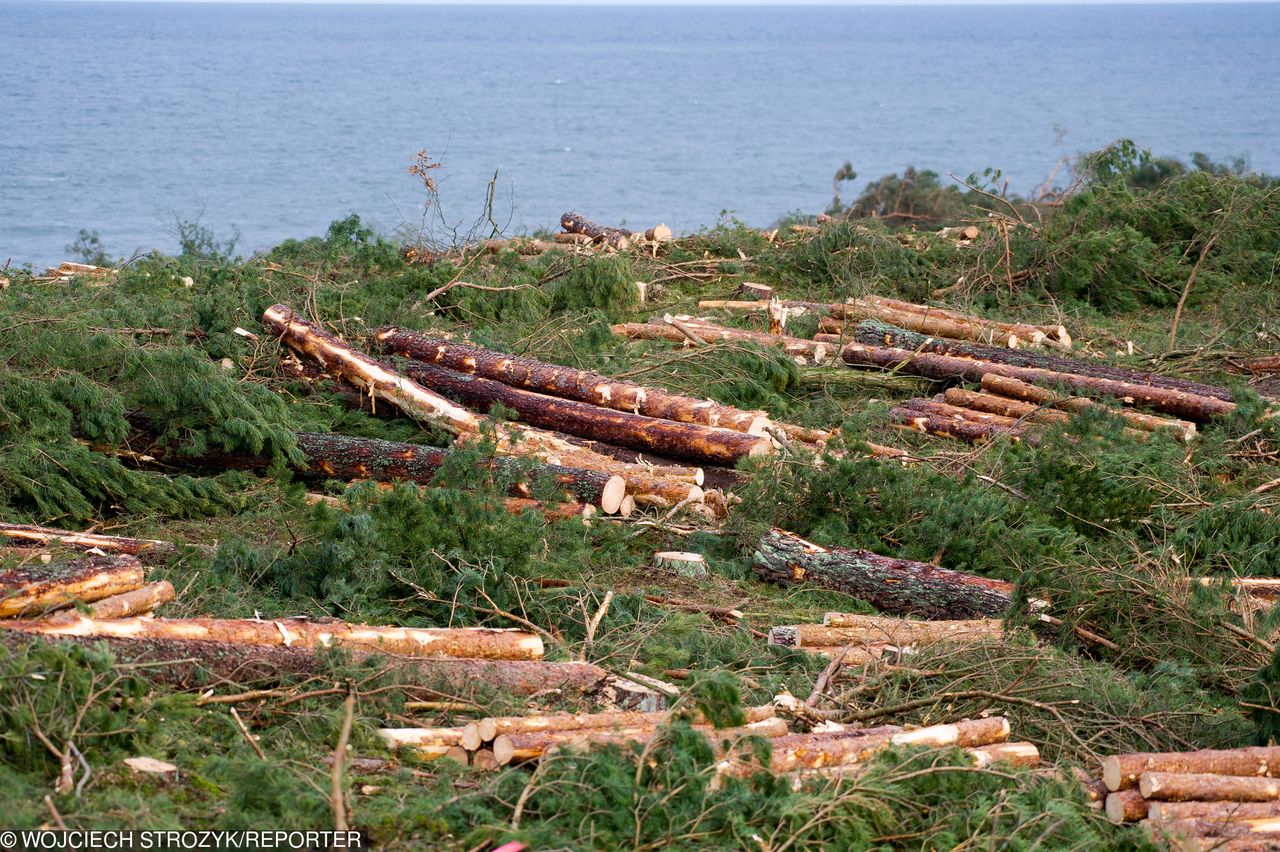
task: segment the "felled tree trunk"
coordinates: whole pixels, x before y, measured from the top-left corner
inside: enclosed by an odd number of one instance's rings
[[[855,314],[859,312],[889,322],[895,322],[897,318],[904,318],[908,324],[897,323],[916,331],[966,340],[1000,344],[1012,349],[1022,346],[1050,345],[1062,349],[1071,349],[1072,339],[1064,326],[1009,322],[987,319],[943,308],[916,304],[878,296],[867,296],[853,301],[850,306]]]
[[[1146,771],[1139,778],[1138,786],[1143,798],[1164,801],[1218,801],[1251,802],[1280,800],[1280,780],[1267,777],[1249,777],[1200,773],[1181,773]]]
[[[1280,775],[1280,747],[1252,747],[1230,750],[1206,750],[1160,753],[1134,753],[1108,756],[1102,760],[1102,777],[1109,790],[1114,791],[1136,787],[1142,773],[1152,771],[1172,773],[1212,774],[1242,776],[1265,776]]]
[[[1235,410],[1235,404],[1215,398],[1198,396],[1182,392],[1106,379],[996,363],[989,361],[871,346],[855,342],[847,344],[842,351],[842,359],[851,366],[872,366],[936,379],[980,382],[983,375],[991,374],[1013,378],[1041,386],[1061,385],[1082,392],[1108,396],[1187,419],[1202,422],[1226,415]]]
[[[607,242],[621,249],[628,248],[630,232],[622,229],[603,226],[589,220],[575,212],[568,212],[562,215],[560,222],[562,227],[566,232],[584,235],[597,242]]]
[[[1004,763],[1017,767],[1034,767],[1039,765],[1040,757],[1038,749],[1034,744],[1025,742],[999,743],[964,749],[975,767],[984,768]]]
[[[1234,396],[1228,388],[1185,380],[1137,370],[1057,355],[1020,350],[1012,350],[966,342],[934,338],[876,321],[865,321],[858,324],[852,335],[854,340],[869,346],[886,347],[976,359],[1014,366],[1040,369],[1143,385],[1232,401]]]
[[[174,600],[176,594],[173,585],[167,581],[158,581],[134,590],[104,598],[88,605],[84,614],[93,619],[106,620],[120,619],[152,613],[156,607]],[[64,610],[48,615],[43,619],[43,623],[70,623],[79,619],[81,613],[70,610]]]
[[[663,712],[620,712],[489,717],[469,724],[462,729],[460,742],[466,748],[474,750],[502,735],[589,730],[656,727],[668,721],[670,713]],[[770,705],[745,709],[747,724],[774,718],[776,710]]]
[[[945,402],[952,405],[977,411],[987,412],[1018,420],[1042,423],[1064,423],[1070,418],[1064,411],[1045,408],[1036,404],[987,393],[972,392],[959,388],[948,388],[944,395]]]
[[[794,357],[803,357],[815,363],[823,363],[830,359],[830,350],[826,344],[785,336],[775,336],[762,333],[699,324],[691,327],[697,336],[704,341],[749,342],[780,349],[785,353]],[[624,323],[610,326],[614,334],[635,339],[664,340],[687,344],[691,343],[683,332],[669,324],[639,323]]]
[[[32,525],[0,523],[0,536],[9,541],[21,545],[46,546],[58,542],[68,546],[136,556],[145,553],[167,555],[179,552],[179,546],[167,541],[131,538],[70,531]]]
[[[496,381],[420,362],[410,362],[404,372],[418,383],[484,412],[498,405],[516,412],[523,422],[555,431],[597,439],[616,445],[660,453],[670,457],[733,467],[740,459],[769,453],[772,449],[770,439],[725,429],[658,419],[522,390]]]
[[[78,601],[87,603],[138,589],[143,585],[143,566],[135,555],[95,556],[59,562],[20,565],[0,573],[0,618],[34,614],[72,605]]]
[[[916,399],[905,401],[902,405],[931,415],[949,418],[957,418],[1004,429],[1014,433],[1024,431],[1025,426],[1018,419],[980,410],[975,410],[946,403],[942,396],[931,399]]]
[[[999,638],[1004,635],[1003,624],[997,619],[926,621],[840,613],[826,613],[823,625],[811,624],[775,627],[770,630],[769,643],[799,647],[883,644],[898,646],[923,645],[952,641],[972,641]]]
[[[994,375],[983,375],[981,382],[984,390],[1017,400],[1079,413],[1090,409],[1097,405],[1094,401],[1083,397],[1071,397],[1017,379]],[[1198,434],[1195,424],[1185,420],[1166,418],[1129,410],[1120,410],[1113,412],[1126,421],[1130,428],[1148,432],[1165,431],[1175,433],[1182,441],[1190,441]]]
[[[330,670],[327,653],[304,647],[260,646],[247,655],[243,646],[217,641],[159,638],[131,638],[37,634],[22,631],[0,630],[0,645],[16,651],[35,642],[108,648],[120,663],[135,664],[134,675],[181,689],[196,688],[216,683],[242,687],[274,685],[287,680],[329,676]],[[473,696],[479,686],[526,696],[558,689],[568,698],[601,695],[613,702],[649,701],[653,692],[615,681],[603,670],[591,664],[536,661],[385,656],[367,649],[352,649],[351,656],[357,661],[374,658],[387,682],[402,683],[407,697],[435,698],[441,693],[461,697]]]
[[[1105,801],[1104,810],[1109,819],[1114,823],[1134,822],[1146,818],[1148,814],[1148,803],[1139,790],[1135,788],[1107,794]]]
[[[759,578],[784,585],[808,584],[841,592],[866,601],[884,612],[942,619],[961,619],[1003,615],[1011,605],[1012,584],[953,571],[924,563],[887,557],[864,551],[841,548],[824,548],[781,530],[773,530],[762,538],[754,553],[754,569]]]
[[[746,411],[706,400],[701,400],[610,378],[603,375],[457,343],[391,327],[383,327],[376,332],[375,338],[382,348],[410,358],[504,383],[511,386],[593,405],[666,420],[724,428],[755,435],[764,435],[770,421],[763,413]]]
[[[143,640],[200,640],[240,646],[327,648],[336,646],[355,647],[408,656],[449,656],[453,657],[516,660],[536,660],[543,656],[543,642],[536,634],[515,630],[480,628],[408,628],[352,625],[341,622],[322,623],[290,619],[270,621],[198,618],[186,619],[134,618],[114,620],[101,620],[77,614],[75,618],[50,622],[0,622],[0,627],[34,633]]]
[[[555,731],[543,731],[498,735],[493,742],[493,752],[499,766],[539,759],[548,752],[561,748],[584,749],[591,746],[649,742],[657,733],[657,726],[640,726],[636,727],[607,729],[602,728]],[[753,736],[772,738],[784,736],[788,729],[785,722],[778,718],[770,718],[738,728],[716,729],[709,726],[695,726],[695,729],[718,742],[739,740]]]
[[[1147,818],[1154,823],[1161,823],[1192,819],[1273,819],[1280,818],[1280,801],[1256,802],[1208,801],[1190,802],[1163,802],[1155,801],[1148,804]]]
[[[1003,436],[1018,441],[1020,433],[1014,432],[1006,428],[989,425],[969,420],[941,416],[920,410],[908,404],[893,407],[889,413],[890,422],[917,431],[937,436],[953,438],[975,444],[982,444]]]

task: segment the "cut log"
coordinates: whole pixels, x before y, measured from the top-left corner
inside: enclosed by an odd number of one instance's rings
[[[92,619],[109,620],[127,618],[151,613],[156,607],[175,599],[175,589],[169,581],[158,581],[124,593],[104,598],[88,605],[85,609],[85,614]],[[44,623],[56,623],[72,620],[78,617],[78,613],[71,611],[59,611],[43,618]]]
[[[298,354],[316,360],[327,371],[361,389],[372,398],[384,400],[417,420],[437,425],[456,435],[478,433],[481,421],[477,416],[401,375],[391,368],[356,350],[318,326],[303,319],[287,306],[277,303],[264,312],[264,327]]]
[[[827,613],[822,625],[810,624],[774,627],[769,632],[769,644],[788,645],[796,647],[886,644],[898,646],[924,645],[953,641],[973,641],[1004,637],[1003,624],[997,619],[922,621],[876,616],[835,613]]]
[[[470,765],[472,770],[482,772],[497,770],[500,766],[492,750],[486,748],[477,750],[471,755],[471,761]]]
[[[389,749],[418,748],[425,746],[437,746],[450,747],[463,745],[462,728],[454,727],[438,728],[380,728],[377,732]]]
[[[1010,725],[1003,716],[933,726],[907,731],[891,726],[852,731],[788,735],[774,739],[770,768],[775,773],[859,764],[888,748],[918,746],[939,748],[952,746],[968,748],[1003,742],[1009,737]],[[731,759],[721,763],[718,768],[721,772],[742,776],[749,775],[754,769],[749,760]]]
[[[697,553],[673,551],[654,553],[654,564],[656,568],[670,571],[681,577],[691,578],[706,577],[708,572],[705,557]]]
[[[884,347],[982,360],[1013,366],[1033,368],[1161,388],[1230,401],[1234,398],[1230,389],[1097,362],[1043,353],[1009,349],[935,338],[873,321],[859,323],[852,336],[855,341],[871,346]]]
[[[1003,437],[1016,441],[1023,435],[1021,431],[1015,432],[1005,428],[981,423],[971,420],[940,416],[919,410],[909,405],[900,405],[891,409],[889,413],[890,422],[912,430],[942,437],[949,437],[975,444],[982,444]]]
[[[12,543],[44,547],[58,542],[69,547],[100,550],[109,553],[117,553],[137,556],[146,553],[169,555],[179,552],[181,546],[165,541],[132,538],[68,531],[40,526],[0,523],[0,536]]]
[[[770,421],[766,415],[610,378],[602,375],[497,352],[391,327],[385,327],[375,332],[375,339],[382,348],[410,358],[504,383],[518,388],[654,418],[725,428],[754,435],[764,435]]]
[[[211,684],[231,684],[239,688],[269,686],[292,680],[331,676],[328,653],[301,647],[258,647],[246,655],[244,646],[212,641],[149,638],[137,639],[36,634],[22,631],[0,630],[0,645],[17,652],[35,643],[107,648],[120,662],[133,665],[132,674],[179,689],[201,688]],[[654,691],[614,678],[598,667],[587,663],[385,656],[373,650],[354,648],[350,653],[354,661],[375,660],[380,682],[401,685],[407,698],[436,698],[441,693],[465,698],[474,694],[479,686],[518,695],[560,693],[568,700],[592,699],[623,707],[642,707],[653,704]]]
[[[932,399],[914,399],[905,401],[902,405],[926,414],[946,418],[959,419],[983,424],[1007,430],[1013,434],[1025,430],[1025,424],[1014,418],[988,412],[969,409],[946,403],[940,395]]]
[[[832,660],[839,659],[842,665],[848,667],[862,667],[883,660],[887,657],[891,659],[902,653],[902,649],[886,643],[877,643],[868,645],[856,645],[802,646],[800,650]]]
[[[143,586],[143,566],[134,555],[118,556],[95,556],[59,562],[22,565],[0,572],[0,618],[35,614],[73,605],[77,602],[89,603],[138,589]]]
[[[1142,796],[1148,799],[1164,801],[1224,801],[1251,802],[1280,800],[1280,780],[1269,777],[1251,777],[1205,773],[1184,773],[1148,771],[1139,776],[1138,787]]]
[[[1117,823],[1134,822],[1147,818],[1148,814],[1148,803],[1139,790],[1135,789],[1125,789],[1107,795],[1104,808],[1107,817],[1113,822]]]
[[[821,364],[831,359],[831,352],[827,344],[786,336],[775,336],[764,333],[725,328],[700,323],[689,326],[699,338],[707,342],[717,341],[745,343],[755,343],[766,347],[777,348],[794,357],[803,357],[814,363]],[[614,334],[635,339],[663,340],[691,344],[686,335],[676,328],[667,324],[639,323],[624,323],[610,327]]]
[[[560,714],[494,717],[479,720],[464,727],[460,744],[469,749],[476,749],[502,735],[606,729],[657,727],[670,719],[670,712],[663,711],[650,713],[624,712],[577,714]],[[776,712],[772,704],[744,709],[747,724],[775,718]]]
[[[585,236],[596,242],[606,242],[622,250],[629,248],[631,232],[617,228],[602,226],[590,220],[575,212],[568,212],[562,215],[560,222],[561,226],[566,232]]]
[[[1002,764],[1007,764],[1022,768],[1038,767],[1040,760],[1039,750],[1034,744],[1027,742],[1018,742],[987,745],[964,749],[975,767],[984,768]]]
[[[1274,774],[1280,775],[1280,747],[1251,747],[1231,750],[1206,750],[1160,753],[1134,753],[1108,756],[1102,760],[1102,778],[1111,792],[1134,787],[1143,773],[1151,771],[1171,773],[1212,774],[1241,776],[1270,777]]]
[[[513,629],[471,628],[405,628],[314,622],[291,619],[268,621],[200,618],[186,619],[138,618],[100,620],[76,614],[74,618],[52,622],[20,622],[0,623],[0,627],[44,634],[131,639],[198,640],[244,646],[278,646],[320,649],[338,646],[364,648],[408,656],[450,656],[454,657],[517,660],[537,660],[543,655],[543,642],[536,634]]]
[[[404,369],[405,374],[421,385],[486,413],[498,405],[516,412],[522,422],[554,431],[602,440],[608,443],[692,461],[733,467],[740,459],[768,454],[773,449],[769,439],[727,429],[659,419],[523,390],[497,381],[421,362],[410,362]]]
[[[870,366],[938,379],[980,382],[983,375],[991,374],[1003,376],[1042,386],[1060,385],[1078,391],[1111,397],[1197,422],[1206,421],[1229,414],[1235,410],[1235,404],[1215,398],[1198,396],[1182,392],[1112,380],[995,363],[989,361],[871,346],[855,342],[846,345],[842,352],[842,358],[849,366]]]
[[[919,615],[927,618],[958,619],[1002,616],[1011,604],[1012,584],[953,571],[925,563],[882,556],[865,551],[842,548],[825,548],[806,541],[790,533],[775,529],[763,537],[756,548],[753,561],[756,574],[762,579],[784,585],[808,584],[841,592],[866,601],[882,612]]]
[[[972,410],[991,413],[1014,419],[1042,423],[1065,423],[1070,417],[1065,411],[1042,407],[1036,404],[989,393],[974,392],[953,387],[948,389],[944,395],[945,402],[951,405]]]
[[[592,746],[648,742],[659,732],[657,726],[638,726],[626,728],[599,728],[557,731],[541,731],[498,735],[493,742],[493,753],[500,766],[540,759],[547,752],[562,748],[583,749]],[[746,737],[757,736],[774,738],[786,735],[788,730],[786,722],[779,718],[768,718],[737,728],[718,729],[704,725],[696,725],[693,729],[718,742],[741,740]]]
[[[1072,397],[1013,378],[993,375],[984,375],[981,380],[983,388],[991,393],[1042,406],[1053,406],[1064,411],[1081,412],[1095,407],[1098,403],[1083,397]],[[1129,427],[1150,432],[1163,431],[1172,432],[1184,441],[1191,441],[1197,434],[1196,424],[1185,420],[1168,418],[1123,409],[1112,412],[1126,421]]]
[[[1226,850],[1232,852],[1244,850],[1273,852],[1280,847],[1280,819],[1276,818],[1218,820],[1205,818],[1160,823],[1158,827],[1178,838],[1178,848],[1185,850]]]
[[[743,300],[762,300],[767,302],[773,295],[773,288],[767,285],[751,282],[744,282],[739,285],[737,293]],[[698,304],[701,308],[702,303]]]
[[[934,306],[926,306],[878,296],[868,296],[850,301],[851,312],[847,311],[845,316],[861,314],[896,324],[914,331],[971,341],[995,342],[1014,350],[1020,345],[1038,346],[1043,344],[1070,350],[1072,342],[1071,337],[1063,325],[1040,325],[992,320]]]
[[[1149,803],[1147,818],[1154,823],[1162,823],[1193,819],[1227,820],[1232,819],[1271,819],[1280,818],[1280,801],[1253,802],[1206,801],[1184,802],[1168,802],[1154,801]]]

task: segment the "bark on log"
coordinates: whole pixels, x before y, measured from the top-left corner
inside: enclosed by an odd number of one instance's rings
[[[1160,753],[1133,753],[1108,756],[1102,760],[1102,778],[1111,792],[1134,787],[1143,773],[1151,771],[1173,773],[1211,774],[1258,777],[1280,775],[1280,747],[1249,747],[1229,750],[1206,750]]]
[[[809,584],[845,593],[868,602],[883,612],[915,615],[939,619],[961,619],[1003,615],[1011,603],[1013,584],[952,571],[924,563],[886,557],[864,551],[841,548],[824,548],[781,530],[773,530],[762,538],[754,553],[755,572],[762,579],[785,585]]]
[[[1038,346],[1044,344],[1067,350],[1071,349],[1072,339],[1065,327],[1059,324],[1040,325],[1027,323],[992,320],[934,306],[921,305],[878,296],[868,296],[853,301],[854,310],[871,311],[879,307],[878,318],[890,322],[895,315],[907,315],[919,327],[905,326],[929,334],[923,320],[915,320],[917,316],[952,324],[966,335],[944,334],[946,336],[975,341],[993,340],[1013,349],[1020,345]]]
[[[1135,822],[1148,817],[1148,803],[1139,790],[1131,788],[1108,794],[1105,801],[1104,809],[1107,816],[1111,821],[1116,823]]]
[[[562,215],[560,222],[562,228],[567,232],[586,236],[597,242],[607,242],[623,250],[629,246],[629,239],[631,232],[618,228],[603,226],[589,220],[575,212],[568,212]]]
[[[1149,803],[1147,818],[1154,823],[1162,823],[1193,819],[1212,819],[1216,820],[1280,818],[1280,801],[1253,802],[1206,801],[1184,802],[1168,802],[1154,801]]]
[[[103,620],[121,619],[151,613],[156,607],[174,600],[176,595],[173,585],[166,580],[145,585],[135,590],[104,598],[88,605],[85,614],[91,618]],[[77,611],[59,611],[43,618],[41,623],[54,624],[73,621],[80,615]]]
[[[1030,403],[1079,413],[1094,407],[1098,404],[1088,398],[1067,396],[1014,378],[992,375],[984,375],[981,380],[982,387],[992,393]],[[1124,409],[1111,411],[1127,422],[1129,428],[1151,432],[1169,431],[1184,441],[1190,441],[1197,435],[1197,429],[1194,423],[1185,420],[1162,417]]]
[[[658,732],[658,726],[648,725],[624,728],[601,728],[555,731],[541,731],[498,735],[493,741],[493,753],[500,766],[540,759],[548,752],[561,748],[584,749],[591,746],[649,742]],[[715,742],[733,741],[752,736],[775,738],[785,736],[788,730],[784,719],[769,718],[737,728],[719,729],[704,725],[695,725],[694,729]]]
[[[1198,396],[1178,391],[1105,379],[995,363],[990,361],[870,346],[855,342],[846,345],[842,352],[842,358],[849,366],[870,366],[938,379],[981,381],[983,375],[992,374],[1013,378],[1041,386],[1063,385],[1074,390],[1112,397],[1183,418],[1199,422],[1226,415],[1235,410],[1235,404],[1215,398]]]
[[[788,355],[805,358],[814,363],[823,364],[831,358],[831,351],[826,344],[785,336],[774,336],[764,333],[725,328],[703,324],[690,326],[703,341],[750,342],[773,348],[779,348]],[[691,345],[691,341],[677,328],[666,324],[640,323],[624,323],[610,326],[614,334],[635,339],[665,340]]]
[[[418,420],[438,425],[455,435],[472,434],[479,432],[480,418],[399,374],[395,370],[356,350],[323,329],[303,319],[287,306],[277,303],[265,311],[263,319],[265,328],[298,354],[319,362],[325,370],[361,389],[374,399],[382,399]]]
[[[949,437],[975,444],[987,443],[1001,436],[1016,441],[1021,438],[1022,433],[973,421],[940,416],[921,411],[908,405],[900,405],[891,409],[889,413],[890,422],[912,430],[942,437]]]
[[[1185,773],[1146,771],[1139,777],[1138,788],[1146,799],[1165,801],[1226,801],[1249,802],[1280,800],[1280,780],[1268,777],[1250,777],[1204,773]]]
[[[770,439],[731,430],[691,423],[669,421],[527,391],[497,381],[420,362],[412,362],[403,369],[406,375],[424,386],[485,413],[498,405],[516,412],[522,422],[554,431],[596,439],[612,444],[697,462],[731,467],[743,458],[764,455],[772,451]]]
[[[108,553],[117,553],[136,556],[146,553],[169,555],[180,551],[180,546],[166,541],[132,538],[68,531],[32,525],[0,523],[0,537],[19,545],[46,546],[59,542],[67,546],[88,549],[98,549]]]
[[[72,605],[78,601],[88,603],[135,590],[143,586],[143,566],[134,555],[118,556],[95,556],[59,562],[21,565],[0,573],[0,618],[35,614]]]
[[[988,393],[980,393],[952,387],[946,390],[943,396],[948,404],[977,411],[987,412],[1018,420],[1054,424],[1067,422],[1070,416],[1064,411],[1048,408],[1029,402]]]
[[[274,647],[278,646],[320,649],[338,646],[363,648],[407,656],[437,656],[513,660],[537,660],[543,656],[543,642],[536,634],[518,630],[479,628],[407,628],[325,623],[286,619],[271,621],[199,618],[187,619],[135,618],[115,620],[99,620],[77,614],[74,618],[52,622],[0,622],[0,627],[41,634],[130,639],[199,640],[233,645]]]
[[[964,749],[976,767],[985,768],[1002,763],[1006,763],[1016,767],[1030,768],[1038,766],[1040,762],[1039,750],[1034,744],[1027,742],[988,744],[987,745]]]
[[[1015,418],[978,410],[973,410],[944,402],[942,396],[931,399],[915,399],[904,401],[903,406],[931,415],[940,417],[965,420],[1003,429],[1015,434],[1025,430],[1025,424]]]
[[[801,645],[821,636],[838,637],[838,641],[825,644],[847,644],[851,642],[872,643],[880,642],[897,645],[926,644],[963,638],[1000,638],[1005,632],[1002,622],[997,619],[922,621],[869,615],[827,612],[821,625],[801,625],[798,635]]]
[[[607,729],[656,727],[671,719],[668,711],[655,712],[624,712],[514,716],[485,718],[469,724],[462,729],[461,744],[468,749],[477,749],[501,735]],[[775,709],[771,704],[758,707],[744,708],[748,724],[775,718]],[[701,718],[695,715],[695,722]]]
[[[610,378],[600,374],[541,362],[385,326],[375,333],[375,339],[383,349],[424,362],[498,381],[519,388],[575,401],[654,418],[724,428],[755,435],[763,435],[770,422],[766,415]]]
[[[140,677],[181,689],[198,688],[221,682],[238,687],[265,686],[296,678],[305,679],[329,674],[331,668],[325,653],[302,647],[257,647],[247,654],[245,646],[213,641],[155,638],[135,639],[36,634],[22,631],[0,630],[0,645],[16,651],[35,643],[105,647],[123,664],[146,664],[131,670]],[[653,692],[615,680],[601,668],[586,663],[387,656],[365,649],[352,649],[350,656],[354,661],[375,660],[389,682],[402,683],[407,697],[435,698],[441,693],[462,697],[474,695],[478,685],[519,695],[532,695],[560,689],[568,698],[602,697],[609,702],[625,706],[652,701]]]
[[[1242,819],[1224,819],[1195,818],[1158,824],[1160,828],[1170,833],[1184,837],[1178,848],[1202,850],[1226,848],[1233,849],[1274,850],[1280,846],[1280,818]],[[1230,840],[1236,840],[1239,845],[1229,845]]]
[[[859,323],[852,336],[855,341],[871,346],[886,347],[983,360],[1012,366],[1043,369],[1058,372],[1150,386],[1233,402],[1233,394],[1228,388],[1164,376],[1158,374],[1069,357],[938,339],[873,321]]]
[[[853,731],[789,735],[774,739],[770,768],[775,773],[858,764],[889,748],[907,746],[946,747],[952,746],[966,748],[988,745],[1006,741],[1011,729],[1005,717],[991,717],[904,731],[894,726]],[[741,776],[748,775],[755,769],[748,760],[732,759],[722,762],[718,768],[722,772]]]

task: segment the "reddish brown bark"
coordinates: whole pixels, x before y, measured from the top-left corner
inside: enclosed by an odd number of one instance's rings
[[[140,588],[143,584],[143,566],[135,556],[95,556],[47,564],[36,562],[25,564],[0,572],[0,619],[18,615],[28,615],[72,605],[77,602],[92,602]]]
[[[1142,773],[1153,771],[1173,773],[1212,774],[1262,777],[1280,773],[1280,747],[1251,747],[1231,750],[1203,750],[1161,753],[1133,753],[1108,756],[1102,760],[1103,779],[1109,790],[1114,791],[1135,787]]]

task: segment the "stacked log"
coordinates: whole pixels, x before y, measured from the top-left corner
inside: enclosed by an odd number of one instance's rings
[[[821,364],[831,359],[831,352],[827,344],[794,337],[733,329],[695,320],[691,317],[671,316],[669,321],[665,318],[647,323],[624,323],[610,326],[614,334],[634,339],[664,340],[681,343],[687,346],[703,343],[722,342],[754,343],[766,347],[780,349],[786,354],[809,363]],[[685,326],[683,331],[677,324]]]
[[[866,551],[835,547],[828,548],[806,541],[791,533],[775,529],[765,535],[758,544],[753,559],[755,573],[760,579],[786,586],[807,584],[844,593],[867,602],[882,612],[938,619],[966,619],[1002,616],[1011,605],[1013,584],[944,569],[930,564],[882,556]]]
[[[631,243],[642,241],[656,243],[671,241],[673,235],[671,229],[664,224],[659,224],[642,232],[634,232],[624,229],[599,225],[575,212],[568,212],[561,217],[560,224],[564,231],[570,234],[582,235],[592,242],[609,244],[621,251],[630,247]]]
[[[1116,822],[1140,822],[1154,833],[1166,833],[1186,849],[1223,848],[1218,845],[1236,838],[1247,839],[1253,849],[1280,848],[1280,747],[1248,747],[1237,749],[1112,755],[1101,762],[1101,780],[1108,791],[1104,808],[1109,818]]]
[[[916,648],[947,642],[982,641],[1004,637],[1004,627],[999,619],[964,619],[925,621],[889,617],[831,612],[826,614],[822,624],[809,624],[776,626],[770,629],[767,640],[770,645],[801,648],[830,657],[845,655],[846,662],[857,664],[883,657],[886,652],[909,652]]]
[[[147,554],[170,555],[178,552],[180,547],[170,542],[157,540],[141,539],[71,531],[33,525],[0,523],[0,536],[15,546],[26,546],[45,547],[58,543],[69,547],[136,556]]]
[[[48,564],[22,564],[0,572],[0,619],[23,615],[33,615],[71,606],[78,602],[89,603],[140,589],[144,584],[142,563],[133,555],[110,556],[93,556]]]
[[[1085,397],[1075,397],[1058,393],[1052,390],[1013,378],[996,375],[984,375],[981,380],[981,386],[986,393],[983,398],[994,395],[1038,406],[1053,406],[1052,411],[1080,413],[1094,408],[1099,404]],[[1139,412],[1121,409],[1113,413],[1125,420],[1131,435],[1136,430],[1151,432],[1169,432],[1185,442],[1195,438],[1197,431],[1195,423],[1180,419],[1156,416]]]
[[[1016,379],[1022,382],[1043,387],[1062,386],[1078,392],[1116,398],[1126,404],[1142,406],[1186,420],[1204,422],[1229,414],[1236,409],[1235,403],[1176,390],[1037,368],[1015,366],[984,360],[874,346],[851,341],[842,351],[842,358],[848,366],[874,367],[942,380],[982,382],[985,375]]]

